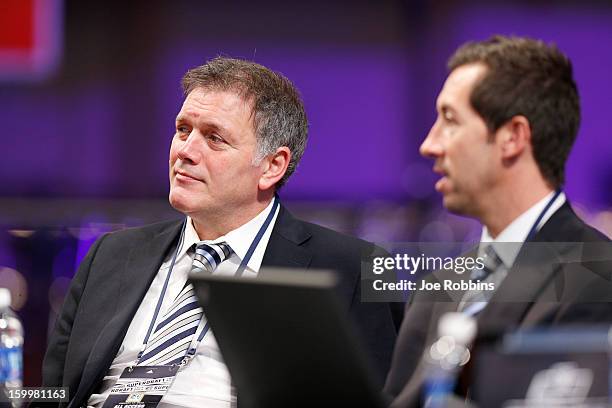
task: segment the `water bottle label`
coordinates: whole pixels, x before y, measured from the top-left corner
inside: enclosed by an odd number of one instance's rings
[[[434,370],[426,380],[424,384],[422,406],[425,408],[442,408],[447,406],[447,397],[452,394],[455,387],[455,379],[451,372],[446,371],[440,368]]]
[[[18,346],[9,348],[5,347],[0,347],[0,383],[9,383],[17,381],[21,382],[22,368],[22,348]]]

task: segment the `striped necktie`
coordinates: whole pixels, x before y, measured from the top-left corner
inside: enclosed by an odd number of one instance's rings
[[[470,275],[470,281],[485,281],[502,263],[501,259],[491,244],[486,247],[484,251],[483,262],[483,268],[477,268],[473,269]]]
[[[498,279],[493,279],[503,263],[501,259],[493,247],[493,245],[489,245],[484,249],[483,264],[483,268],[475,268],[471,271],[470,278],[471,282],[489,282],[493,281],[495,284],[495,290],[501,281]],[[472,290],[465,293],[458,307],[458,311],[473,316],[477,315],[486,305],[492,292],[485,293],[478,290]],[[503,279],[506,275],[500,275],[499,278]]]
[[[178,364],[182,360],[203,316],[203,311],[199,306],[193,285],[187,283],[157,325],[145,352],[142,356],[138,365],[165,365]],[[200,243],[196,246],[191,272],[202,273],[212,273],[218,265],[228,258],[233,252],[230,246],[224,242],[213,244]]]

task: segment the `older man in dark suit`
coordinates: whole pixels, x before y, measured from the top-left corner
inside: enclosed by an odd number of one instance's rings
[[[417,293],[409,300],[384,391],[394,398],[392,407],[413,407],[422,405],[423,383],[427,373],[424,353],[436,339],[439,319],[446,313],[458,311],[476,318],[480,333],[530,326],[572,323],[612,322],[612,309],[605,288],[611,289],[609,263],[597,255],[609,248],[608,238],[579,219],[572,209],[562,189],[565,164],[578,130],[580,114],[578,94],[569,59],[554,47],[532,39],[497,36],[483,42],[469,43],[458,49],[449,62],[450,73],[438,97],[436,105],[438,117],[420,149],[422,155],[434,159],[434,171],[441,176],[434,186],[443,196],[444,206],[452,212],[476,218],[484,225],[478,254],[487,255],[490,266],[479,271],[478,281],[493,283],[494,291],[486,293],[475,290],[456,293],[445,302],[424,291]],[[443,271],[429,276],[430,280],[457,279],[456,273]]]
[[[370,355],[377,364],[381,380],[388,368],[396,332],[389,304],[361,303],[359,282],[360,260],[374,249],[373,245],[294,218],[280,203],[276,193],[296,168],[306,145],[307,123],[303,106],[297,91],[287,79],[258,64],[227,58],[217,58],[188,72],[182,80],[186,97],[177,119],[169,157],[170,202],[174,208],[186,215],[185,219],[111,233],[100,238],[92,247],[75,276],[50,341],[44,363],[44,386],[69,386],[72,406],[103,406],[115,392],[113,386],[139,367],[158,367],[150,372],[172,371],[171,387],[163,394],[159,407],[228,407],[236,405],[236,392],[213,335],[186,279],[189,271],[256,276],[262,266],[333,269],[340,272],[341,282],[338,289],[342,301],[359,328]],[[129,396],[131,402],[147,397],[137,393]]]

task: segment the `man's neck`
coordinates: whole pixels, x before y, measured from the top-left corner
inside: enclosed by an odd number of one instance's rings
[[[520,189],[512,188],[505,191],[501,191],[497,194],[492,194],[489,202],[479,218],[482,224],[486,226],[491,237],[495,238],[518,217],[553,191],[551,188],[544,183],[533,183],[533,185],[524,186]]]
[[[222,211],[218,211],[213,214],[190,214],[195,229],[200,240],[214,240],[223,236],[249,222],[264,210],[270,203],[273,196],[263,201],[258,201],[247,207],[243,207],[232,209],[226,208]]]

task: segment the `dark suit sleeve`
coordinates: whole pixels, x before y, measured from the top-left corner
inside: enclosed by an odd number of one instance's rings
[[[554,324],[591,325],[608,325],[612,324],[612,282],[604,278],[595,278],[584,289],[579,292],[573,302],[567,302],[567,304],[562,304],[560,310],[555,318]]]
[[[368,263],[375,257],[388,257],[389,253],[380,247],[370,244],[362,248],[361,261],[361,273],[354,290],[350,310],[356,324],[361,332],[376,373],[375,377],[381,389],[389,369],[392,352],[395,343],[397,332],[402,320],[404,303],[376,301],[364,301],[364,298],[375,299],[375,295],[363,293],[362,289],[371,288],[371,281],[364,270],[372,270]]]
[[[107,235],[103,235],[94,243],[81,263],[77,272],[71,283],[70,288],[67,294],[61,311],[58,317],[53,331],[51,335],[43,363],[43,386],[63,386],[64,366],[74,320],[77,313],[80,300],[89,275],[90,268],[97,252],[102,242]]]
[[[392,398],[396,398],[409,381],[420,361],[424,348],[426,342],[433,311],[433,303],[425,301],[415,301],[412,296],[406,305],[405,314],[392,356],[391,367],[383,390],[386,395]]]

